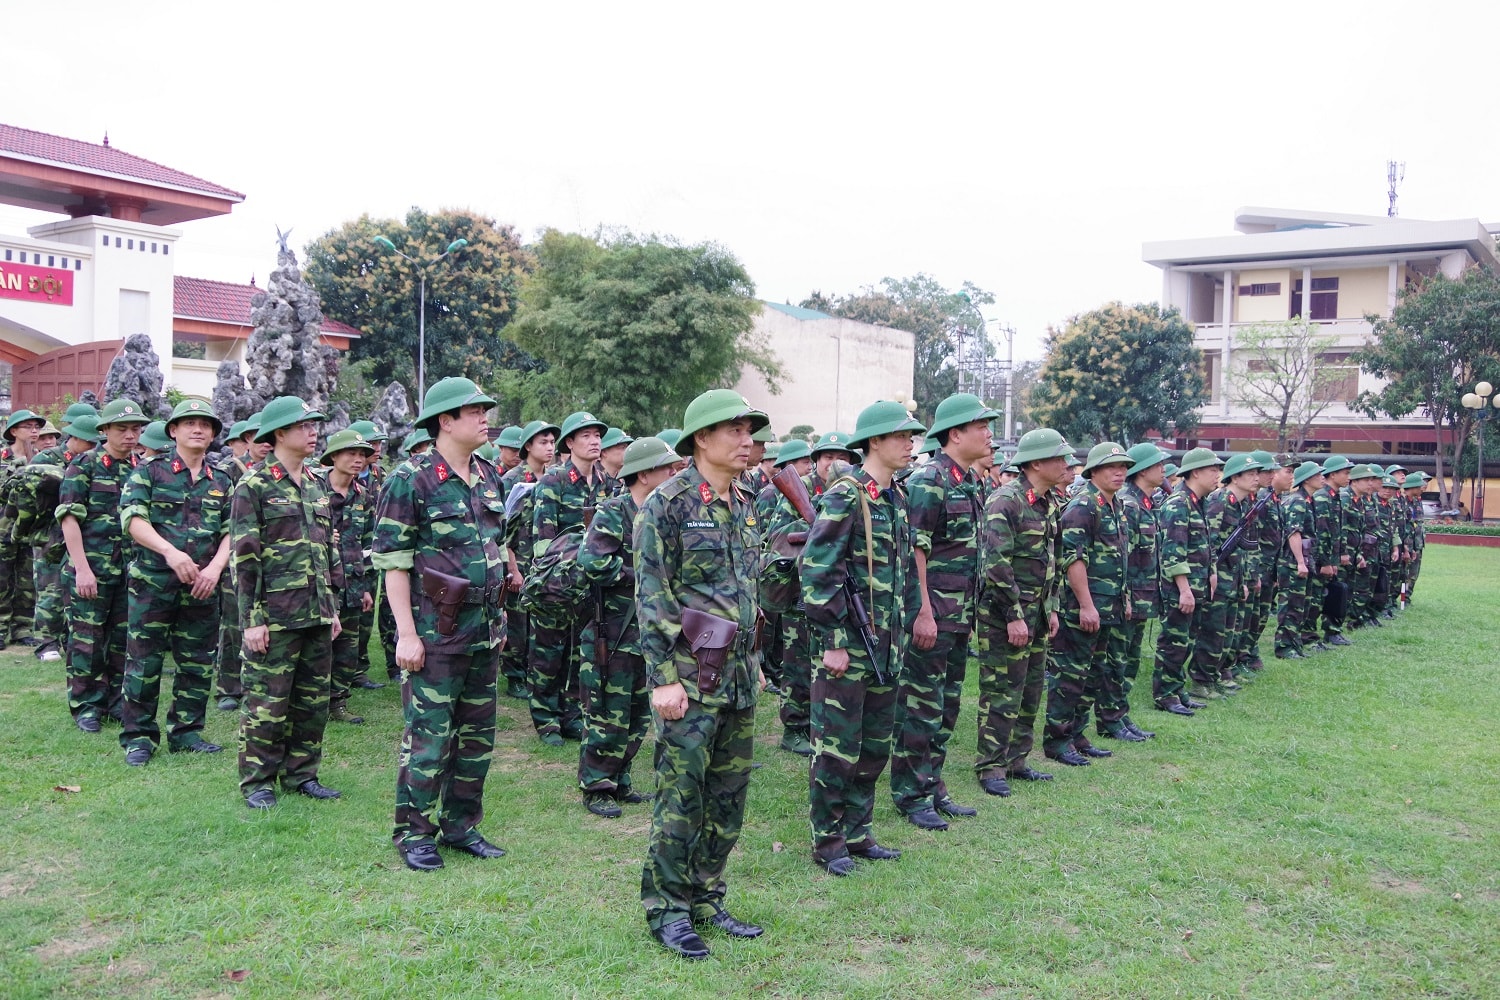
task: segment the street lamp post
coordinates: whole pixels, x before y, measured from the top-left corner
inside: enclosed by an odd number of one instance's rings
[[[458,250],[468,245],[468,240],[460,238],[450,243],[443,253],[425,262],[414,259],[399,250],[391,240],[382,235],[376,235],[374,241],[388,251],[396,254],[411,263],[417,271],[419,279],[419,340],[418,377],[419,391],[417,401],[419,409],[425,394],[425,285],[428,269],[437,264]]]
[[[1500,407],[1500,394],[1495,394],[1493,385],[1485,380],[1477,383],[1473,391],[1464,394],[1461,400],[1463,406],[1476,411],[1475,418],[1477,424],[1478,454],[1477,474],[1472,494],[1473,503],[1472,518],[1475,523],[1482,523],[1484,516],[1485,482],[1484,457],[1485,421],[1494,416],[1495,409]]]

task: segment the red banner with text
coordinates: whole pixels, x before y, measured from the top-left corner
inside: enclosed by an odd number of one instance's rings
[[[68,270],[8,263],[0,263],[0,298],[11,299],[69,306],[73,305],[74,285],[74,273]]]

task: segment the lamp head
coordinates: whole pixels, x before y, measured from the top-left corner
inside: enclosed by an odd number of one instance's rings
[[[376,235],[373,241],[389,251],[395,251],[396,247],[392,241],[383,235]]]

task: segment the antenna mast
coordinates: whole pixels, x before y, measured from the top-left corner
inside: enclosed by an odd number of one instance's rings
[[[1398,215],[1397,206],[1397,188],[1404,180],[1405,162],[1387,161],[1388,197],[1389,202],[1388,211],[1388,217],[1394,218]]]

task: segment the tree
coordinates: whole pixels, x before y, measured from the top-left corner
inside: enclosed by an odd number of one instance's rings
[[[1153,430],[1164,434],[1187,432],[1198,426],[1197,409],[1205,402],[1201,352],[1194,345],[1193,329],[1175,309],[1164,311],[1156,303],[1128,306],[1115,301],[1099,309],[1072,317],[1061,331],[1049,328],[1043,367],[1029,400],[1033,424],[1057,429],[1076,445],[1113,440],[1129,446]]]
[[[782,370],[753,323],[760,306],[748,273],[729,251],[712,243],[685,246],[672,240],[620,232],[591,237],[548,229],[535,248],[537,269],[522,286],[518,311],[508,331],[518,345],[549,364],[547,383],[539,388],[557,400],[552,412],[584,408],[613,425],[647,431],[679,424],[687,403],[708,388],[735,384],[746,366],[759,370],[775,393]]]
[[[431,261],[455,240],[466,239],[469,244],[426,271],[426,364],[428,384],[446,376],[465,375],[485,384],[504,371],[537,371],[543,366],[502,334],[513,314],[518,284],[535,263],[511,227],[469,211],[443,211],[430,214],[414,206],[402,221],[362,216],[315,239],[307,246],[307,278],[322,296],[324,314],[359,328],[362,337],[351,346],[349,359],[373,361],[362,373],[371,384],[383,385],[396,380],[414,387],[417,369],[419,281],[416,266],[376,244],[376,235],[390,239],[401,252],[418,261]]]
[[[1388,382],[1381,390],[1362,392],[1352,405],[1373,418],[1382,414],[1398,419],[1422,409],[1441,444],[1445,427],[1450,433],[1454,488],[1450,493],[1444,478],[1444,449],[1439,447],[1434,460],[1442,507],[1450,507],[1462,484],[1458,479],[1465,445],[1474,429],[1474,412],[1462,406],[1460,397],[1478,381],[1500,382],[1500,279],[1484,268],[1474,266],[1454,280],[1438,274],[1402,291],[1390,318],[1370,316],[1373,340],[1355,356],[1364,371]]]
[[[1012,375],[1012,423],[1016,428],[1020,428],[1022,433],[1038,425],[1033,416],[1031,399],[1042,370],[1042,362],[1036,359],[1015,363]],[[997,402],[997,409],[1003,410],[1004,402],[1003,395]],[[1003,427],[999,427],[998,431],[1003,434]]]
[[[1320,356],[1337,344],[1337,337],[1319,335],[1317,325],[1296,318],[1281,322],[1251,326],[1235,331],[1236,364],[1229,374],[1229,391],[1233,401],[1251,411],[1264,431],[1277,437],[1276,451],[1300,453],[1313,424],[1334,400],[1332,390],[1344,375],[1319,365]]]

